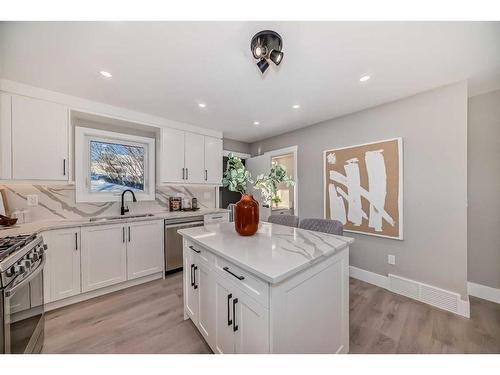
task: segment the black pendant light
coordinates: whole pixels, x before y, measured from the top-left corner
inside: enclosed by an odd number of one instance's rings
[[[279,34],[270,30],[264,30],[254,35],[251,42],[251,51],[253,56],[257,61],[257,66],[263,75],[269,66],[268,60],[270,60],[277,66],[280,64],[283,58],[284,54],[282,50],[282,40]]]

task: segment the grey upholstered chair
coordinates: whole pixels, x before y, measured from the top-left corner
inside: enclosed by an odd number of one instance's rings
[[[310,218],[300,220],[299,228],[309,230],[338,235],[343,235],[343,226],[341,222],[337,220],[322,219]]]
[[[271,223],[283,225],[293,227],[298,227],[299,221],[299,217],[294,215],[278,214],[274,215],[270,215],[267,222]]]

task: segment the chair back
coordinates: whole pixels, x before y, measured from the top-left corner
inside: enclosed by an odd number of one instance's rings
[[[307,219],[300,220],[299,228],[309,230],[315,231],[337,235],[343,235],[343,226],[341,222],[337,220],[323,219],[309,218],[305,218]]]
[[[268,219],[268,222],[292,227],[298,227],[299,221],[299,217],[294,215],[280,214],[276,214],[278,215],[270,215]]]

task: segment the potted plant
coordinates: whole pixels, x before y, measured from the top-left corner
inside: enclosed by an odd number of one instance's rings
[[[269,175],[259,175],[255,183],[255,188],[260,190],[263,199],[263,203],[270,206],[274,203],[275,207],[282,201],[278,194],[278,186],[283,183],[287,186],[293,186],[294,182],[291,177],[287,175],[286,170],[283,166],[273,161]]]
[[[242,194],[240,201],[235,204],[234,217],[235,229],[240,235],[247,236],[255,234],[258,228],[259,218],[259,206],[251,194],[246,193],[247,187],[247,183],[252,183],[251,175],[249,171],[247,171],[240,158],[236,157],[230,152],[226,169],[223,176],[222,184],[230,190]]]

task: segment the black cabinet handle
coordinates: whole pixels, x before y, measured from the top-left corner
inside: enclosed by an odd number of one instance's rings
[[[66,159],[63,159],[63,175],[66,176]]]
[[[198,287],[198,285],[196,283],[196,271],[198,268],[196,265],[194,268],[194,289],[197,289]]]
[[[186,169],[186,180],[190,179],[189,178],[188,175],[189,177],[188,172],[188,168],[184,168]]]
[[[75,232],[75,251],[79,250],[78,249],[78,234],[79,233]]]
[[[194,269],[194,264],[191,264],[191,270],[190,274],[191,280],[191,286],[195,287],[194,286],[195,284],[193,280],[194,280],[193,278],[194,274],[193,267]]]
[[[235,298],[233,301],[233,322],[234,320],[233,328],[233,332],[236,332],[238,329],[238,325],[236,323],[236,318],[235,307],[237,302],[238,304],[238,298]]]
[[[128,242],[132,241],[131,240],[131,229],[129,225],[128,230]]]
[[[239,281],[244,280],[244,276],[239,276],[230,271],[228,267],[223,267],[223,270],[227,272],[238,279]]]
[[[228,325],[229,327],[232,323],[232,320],[230,318],[230,301],[232,297],[232,294],[228,294],[227,299],[227,319]]]
[[[122,242],[125,243],[125,227],[122,227]]]
[[[201,253],[201,251],[197,250],[192,246],[189,246],[189,248],[197,253]]]
[[[208,172],[209,171],[205,170],[205,181],[209,180],[208,179]]]

